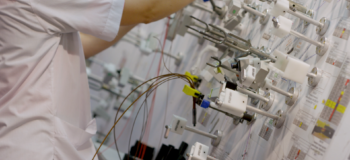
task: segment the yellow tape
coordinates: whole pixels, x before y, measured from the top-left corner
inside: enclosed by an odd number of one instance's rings
[[[302,122],[300,122],[299,127],[301,127],[302,126]]]
[[[317,107],[317,105],[315,105],[314,109],[318,108]]]
[[[328,99],[326,103],[326,106],[331,107],[329,108],[334,109],[336,105],[336,102],[332,101]],[[336,110],[341,113],[345,113],[346,107],[342,105],[339,104]]]
[[[324,128],[326,127],[324,126],[328,126],[330,125],[325,122],[318,120],[317,122],[317,126]]]
[[[336,110],[339,112],[344,114],[346,109],[346,107],[342,105],[339,104]]]
[[[222,73],[221,67],[218,67],[217,70],[218,73]]]
[[[333,109],[335,108],[336,104],[336,102],[332,101],[331,106]]]
[[[331,107],[329,108],[334,109],[336,104],[337,103],[328,99],[326,103],[326,106]]]
[[[325,104],[327,106],[331,106],[329,105],[331,102],[331,100],[327,100]]]

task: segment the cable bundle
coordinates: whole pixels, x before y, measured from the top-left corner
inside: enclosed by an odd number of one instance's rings
[[[127,95],[122,102],[119,107],[116,114],[115,118],[115,122],[96,151],[96,152],[93,157],[92,160],[95,158],[101,147],[104,143],[106,140],[108,136],[115,127],[116,125],[128,110],[145,94],[149,95],[151,93],[159,86],[165,83],[166,82],[177,79],[181,79],[188,83],[192,88],[195,88],[194,82],[193,81],[189,76],[181,74],[175,73],[168,73],[170,74],[166,74],[155,77],[144,82],[138,86]],[[119,112],[121,107],[127,98],[134,92],[139,88],[145,84],[153,81],[154,81],[149,87],[149,88],[137,97],[135,101],[132,102],[130,106],[126,109],[118,119],[117,118]],[[193,98],[193,109],[195,109],[195,98]]]

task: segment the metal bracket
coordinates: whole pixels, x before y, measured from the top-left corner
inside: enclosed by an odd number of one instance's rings
[[[259,108],[264,109],[266,111],[268,111],[271,107],[274,102],[275,98],[274,94],[270,93],[268,93],[263,96],[269,99],[269,101],[267,102],[261,101],[259,105]]]
[[[293,106],[297,100],[299,95],[299,94],[298,90],[293,87],[291,88],[287,91],[293,95],[291,96],[286,96],[286,98],[285,103],[289,106]]]
[[[226,5],[222,8],[216,6],[214,2],[214,0],[210,0],[210,2],[212,6],[213,10],[219,17],[221,19],[225,18],[228,8]]]
[[[206,26],[202,28],[206,31],[202,31],[194,28],[190,26],[186,26],[189,28],[203,35],[203,38],[217,44],[223,44],[234,49],[236,49],[242,52],[248,53],[252,53],[256,55],[271,59],[273,62],[275,59],[269,55],[253,47],[252,46],[250,40],[246,40],[242,38],[231,33],[226,33],[226,31],[216,26],[211,24],[209,26],[207,23],[192,16],[190,17],[205,25]],[[239,43],[240,40],[243,43]],[[237,39],[237,41],[234,40]]]
[[[262,12],[260,11],[261,7],[261,6],[256,4],[254,1],[251,5],[246,5],[249,7],[257,11]],[[250,15],[254,21],[255,20],[258,18],[259,18],[259,16],[254,14],[250,14]]]
[[[221,44],[225,42],[226,40],[226,32],[218,27],[211,24],[208,25],[207,23],[199,19],[192,16],[190,17],[192,18],[200,23],[205,25],[205,31],[203,31],[196,29],[195,28],[188,25],[186,27],[203,35],[203,38],[217,44]],[[215,37],[209,33],[213,32],[211,31],[213,30],[209,28],[209,26],[217,30],[222,33],[223,36],[219,38]]]
[[[324,24],[322,26],[318,26],[316,29],[316,33],[321,36],[323,36],[327,31],[330,25],[330,20],[324,17],[320,19],[320,23]]]
[[[313,19],[314,15],[314,11],[311,9],[309,9],[306,13],[306,15]],[[304,20],[304,25],[307,26],[310,24],[309,22],[305,21]]]
[[[215,136],[216,134],[217,138],[216,139],[212,139],[211,142],[212,145],[214,146],[218,146],[220,144],[223,134],[223,132],[218,130],[217,129],[214,133]]]
[[[324,37],[320,37],[319,40],[323,45],[324,46],[317,46],[316,49],[316,54],[320,55],[318,56],[322,56],[328,51],[329,45],[329,41],[328,39]]]
[[[236,74],[240,75],[240,72],[232,69],[230,67],[223,65],[222,64],[221,60],[216,57],[211,57],[212,59],[218,62],[218,65],[214,65],[210,63],[205,63],[208,65],[214,68],[219,68],[220,67]]]
[[[277,128],[281,128],[283,125],[285,121],[286,117],[286,114],[282,111],[284,110],[278,110],[276,114],[276,115],[280,117],[277,119],[272,120],[274,121],[274,126]]]
[[[322,78],[322,74],[320,69],[316,67],[314,67],[311,72],[311,73],[315,75],[315,77],[311,77],[313,76],[308,77],[308,84],[313,87],[317,86],[317,85],[321,79]]]
[[[260,21],[259,19],[260,24],[264,25],[267,24],[267,23],[270,18],[270,14],[268,14],[269,10],[267,9],[265,9],[262,13],[266,15],[264,16],[260,16]]]

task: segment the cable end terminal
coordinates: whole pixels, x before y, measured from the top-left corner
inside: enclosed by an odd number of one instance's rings
[[[194,89],[187,85],[185,85],[183,89],[183,92],[187,95],[197,98],[201,95],[201,92],[197,91],[199,90]]]

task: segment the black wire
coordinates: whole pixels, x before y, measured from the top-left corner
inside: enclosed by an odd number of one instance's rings
[[[114,131],[114,139],[116,150],[117,150],[119,159],[122,160],[120,155],[119,150],[116,139],[115,135],[116,135]],[[142,107],[142,104],[144,103],[142,103],[138,112],[136,116],[137,118],[137,116],[139,112]],[[148,119],[148,115],[147,113],[147,117]],[[136,118],[135,119],[136,122]],[[122,134],[121,132],[120,134]],[[147,106],[146,107],[147,109]],[[115,129],[114,130],[115,132]],[[129,151],[128,150],[128,152],[129,152]]]
[[[138,86],[129,93],[120,105],[120,107],[119,107],[115,118],[115,122],[113,126],[108,133],[101,144],[98,148],[93,157],[93,158],[96,156],[100,149],[102,145],[105,141],[109,133],[110,134],[114,129],[114,134],[115,132],[115,127],[119,121],[126,112],[133,104],[141,98],[141,96],[145,94],[145,92],[144,92],[134,101],[132,103],[123,113],[121,117],[118,118],[118,121],[116,121],[116,119],[121,107],[127,98],[137,89],[146,83],[153,80],[156,80],[157,84],[154,86],[152,86],[152,88],[157,88],[159,86],[168,81],[170,81],[176,79],[180,79],[184,81],[189,83],[192,88],[194,88],[194,86],[193,82],[190,77],[180,74],[175,73],[171,74],[167,74],[160,76],[155,77],[148,80],[144,82],[140,85]],[[193,98],[193,108],[195,108],[195,98]],[[159,82],[157,81],[162,79],[164,78],[168,78]],[[151,90],[151,87],[146,90],[148,91]],[[114,139],[115,138],[115,134],[114,135]],[[154,89],[152,91],[153,93]],[[113,140],[117,141],[116,140],[116,139]]]
[[[131,134],[129,138],[128,151],[129,154],[130,152],[130,147],[131,139],[132,135],[136,120],[138,114],[143,104],[146,102],[145,106],[147,107],[147,110],[148,111],[147,102],[148,95],[149,97],[153,91],[157,89],[157,87],[163,84],[164,84],[164,83],[177,78],[178,77],[174,77],[164,81],[162,81],[153,88],[147,92],[145,99],[142,104],[135,118],[134,122],[132,126]],[[140,138],[140,142],[141,144],[141,139],[143,138],[145,131],[144,129],[143,134],[142,132]],[[148,119],[148,114],[147,115],[146,124],[144,124],[143,123],[143,128],[146,125],[147,125]],[[150,87],[153,86],[154,82],[155,83],[154,81]],[[149,112],[146,112],[147,113]],[[129,160],[129,157],[128,158]]]
[[[120,155],[119,150],[117,143],[115,143],[116,148],[118,155],[119,159],[122,160]]]
[[[135,123],[139,113],[143,105],[145,106],[144,109],[145,107],[145,112],[143,112],[147,114],[146,123],[147,125],[148,115],[148,107],[147,100],[150,95],[151,92],[147,92],[145,99],[141,105],[135,117],[132,127],[131,134],[129,138],[128,149],[128,154],[130,154],[130,147],[131,139]],[[145,125],[144,121],[143,122],[140,138],[140,144],[141,142],[141,138],[143,137],[145,129],[144,128]],[[145,118],[144,116],[143,121]],[[135,153],[136,155],[136,152]],[[129,160],[129,157],[128,158]]]
[[[128,155],[132,154],[130,153],[130,149],[131,139],[134,128],[134,126],[136,122],[136,120],[141,109],[142,109],[142,105],[143,105],[145,104],[142,104],[139,109],[134,120],[132,127],[131,133],[129,138],[128,149]],[[140,138],[143,137],[143,134],[141,130],[141,134]],[[148,105],[145,105],[144,109],[145,108],[147,108],[148,111]],[[142,129],[143,130],[144,128],[144,124],[143,122]],[[143,102],[147,102],[146,98]],[[147,114],[147,119],[148,117],[148,112],[146,112]],[[135,153],[136,156],[137,152],[137,150]],[[128,158],[129,160],[129,155]],[[140,142],[141,144],[141,141]]]
[[[155,82],[154,81],[150,87],[152,87],[152,89],[150,90],[148,90],[147,95],[146,93],[147,97],[148,97],[150,93],[151,93],[159,86],[168,81],[170,81],[176,79],[181,79],[185,81],[185,79],[188,80],[188,78],[180,77],[173,77],[169,76],[171,77],[162,77],[158,78]],[[113,127],[114,135],[114,139],[116,146],[116,150],[117,148],[117,144],[115,134],[116,136],[115,131],[115,127]],[[114,120],[115,124],[118,116],[119,110],[119,109],[118,110],[116,114],[115,118],[115,122]],[[162,78],[168,78],[166,79],[161,81],[157,81]],[[128,153],[130,149],[130,140],[129,142]],[[158,82],[157,84],[153,86],[154,82],[155,83]],[[142,136],[140,137],[143,137],[143,133]],[[142,107],[141,105],[140,109]],[[147,120],[146,123],[147,125]],[[134,128],[134,123],[133,126]],[[119,148],[118,151],[119,153]],[[128,158],[129,160],[129,155]],[[135,121],[134,122],[135,124]]]
[[[157,85],[155,86],[157,87],[153,88],[146,93],[146,95],[145,99],[140,107],[140,110],[143,104],[145,107],[145,112],[143,113],[147,113],[146,123],[143,121],[142,129],[141,132],[139,142],[140,140],[140,144],[141,142],[145,132],[146,128],[145,126],[147,125],[148,119],[148,104],[147,102],[148,98],[155,89],[160,85],[161,85],[161,83]],[[129,149],[130,151],[130,147],[131,139],[134,127],[136,120],[137,117],[135,117],[134,124],[133,122],[131,134],[129,138],[128,150]],[[153,86],[155,82],[158,82],[156,81],[152,83],[150,87]],[[138,116],[138,112],[137,114],[136,116]],[[138,150],[136,150],[135,155],[137,151]],[[143,120],[145,119],[145,115],[144,118]],[[129,150],[128,152],[130,152]]]
[[[146,104],[145,108],[148,110],[147,101],[147,96],[146,98],[141,105],[135,117],[133,125],[134,126],[136,119],[142,107],[142,104],[143,106],[146,101]],[[114,138],[116,149],[118,153],[119,159],[121,159],[121,158],[118,147],[117,142],[115,137],[115,133],[114,136]],[[148,118],[148,112],[146,112],[147,114],[147,120]],[[129,142],[129,146],[128,149],[130,146],[130,139]],[[131,132],[132,134],[133,129],[133,127]],[[129,157],[129,153],[127,154]],[[129,152],[131,151],[127,151]],[[145,114],[144,115],[145,117]]]
[[[166,103],[164,117],[163,121],[163,125],[165,125],[165,121],[167,121],[165,119],[167,115],[168,105],[169,91],[169,81],[167,84],[167,90]],[[160,148],[162,140],[162,138],[160,138],[159,146],[158,147]],[[163,134],[164,128],[165,127],[162,127],[161,136]]]
[[[143,123],[142,128],[140,136],[140,143],[142,139],[141,139],[143,136],[145,132],[145,128],[146,130],[145,124],[147,124],[148,118],[148,100],[147,102],[148,97],[148,95],[145,99],[145,103],[144,106],[145,104],[144,111],[143,120],[142,125]]]
[[[135,117],[134,122],[132,128],[131,134],[133,133],[133,129],[137,118],[140,111],[143,105],[145,105],[145,109],[142,128],[140,139],[140,143],[141,142],[141,138],[143,137],[145,131],[144,127],[145,119],[146,117],[146,122],[147,124],[148,116],[148,108],[147,99],[150,94],[149,90],[146,95],[146,97],[142,104],[141,105]],[[117,151],[118,151],[118,156],[120,156],[119,154],[119,150],[117,146],[116,138],[115,135],[116,135],[114,132],[114,139]],[[129,160],[130,149],[129,151],[131,138],[132,136],[130,135],[129,143],[128,148],[128,158]],[[150,87],[155,83],[154,81]],[[116,116],[116,118],[118,114],[117,112]],[[114,127],[114,131],[115,133],[115,129]]]
[[[140,141],[139,139],[140,143],[145,133],[146,129],[145,125],[146,126],[148,122],[148,114],[149,116],[148,111],[148,97],[150,96],[154,89],[151,90],[150,89],[147,93],[144,102],[145,100],[144,106],[145,104],[144,113],[144,117],[143,124],[140,136]],[[147,117],[145,115],[146,113]],[[153,83],[152,84],[153,86]]]
[[[115,123],[119,112],[119,108],[116,114],[116,116],[115,116]],[[114,127],[114,135],[115,135],[115,127]],[[156,80],[155,82],[151,83],[154,84],[154,83],[157,82]],[[150,85],[150,87],[153,85]],[[114,137],[116,139],[115,136]],[[146,94],[147,95],[147,94]],[[119,107],[120,108],[120,107]]]

